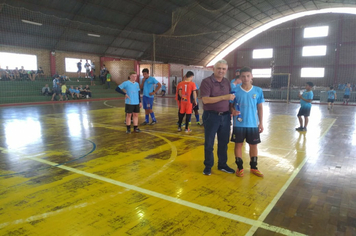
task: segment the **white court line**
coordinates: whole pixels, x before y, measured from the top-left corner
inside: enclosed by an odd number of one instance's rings
[[[308,160],[310,158],[306,157],[300,164],[293,172],[289,179],[287,181],[282,187],[279,191],[274,198],[262,213],[258,219],[258,221],[263,222],[271,211],[275,206],[278,201],[292,182],[303,167]],[[257,231],[258,227],[258,226],[253,225],[255,226],[251,227],[246,236],[251,236]],[[336,119],[334,119],[334,120],[326,130],[320,137],[319,140],[321,140],[329,131],[336,121]]]
[[[66,170],[77,174],[82,175],[105,182],[109,183],[128,189],[158,198],[171,202],[195,209],[201,211],[211,214],[240,222],[265,229],[271,231],[279,233],[285,235],[290,235],[305,236],[303,234],[267,224],[260,221],[251,219],[234,214],[222,211],[212,208],[193,203],[173,197],[142,188],[115,180],[94,174],[83,171],[63,165],[60,166],[56,163],[39,158],[35,157],[26,157],[26,158],[43,163],[48,165]]]

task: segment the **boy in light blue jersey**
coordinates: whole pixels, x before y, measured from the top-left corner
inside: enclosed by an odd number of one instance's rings
[[[241,79],[239,78],[240,74],[240,69],[237,69],[235,72],[235,77],[232,81],[231,79],[231,89],[234,90],[234,89],[237,85],[241,85],[242,83]]]
[[[263,131],[263,105],[264,99],[262,89],[252,85],[252,72],[251,68],[245,67],[240,70],[240,76],[242,83],[241,85],[237,85],[231,92],[235,95],[235,99],[231,102],[230,107],[231,112],[234,118],[233,127],[233,134],[231,140],[235,142],[235,153],[237,168],[236,175],[241,178],[244,174],[242,155],[242,150],[244,139],[249,144],[250,152],[250,167],[251,173],[255,174],[256,176],[263,177],[263,173],[257,169],[257,165],[258,153],[257,144],[260,143],[260,135]]]
[[[166,88],[167,88],[165,83],[162,83],[161,91],[162,97],[165,96],[166,92]]]
[[[145,125],[149,124],[149,117],[150,115],[152,119],[152,121],[149,125],[155,125],[157,121],[154,114],[152,109],[153,105],[154,96],[161,87],[161,83],[160,83],[153,77],[149,76],[149,70],[146,68],[142,70],[143,78],[141,85],[141,89],[143,89],[143,107],[145,110],[145,121],[141,125]],[[157,87],[155,88],[156,83]]]
[[[328,110],[331,110],[329,109],[333,110],[334,103],[335,99],[337,99],[336,91],[333,88],[333,86],[331,86],[329,91],[327,92],[328,96]]]
[[[307,125],[308,125],[311,108],[311,103],[313,98],[313,94],[312,89],[314,86],[315,85],[311,82],[307,82],[306,85],[306,90],[301,94],[299,94],[300,102],[301,106],[299,111],[297,115],[300,125],[301,126],[295,129],[298,131],[307,131]],[[304,127],[303,125],[303,121],[302,116],[304,116]]]
[[[348,105],[350,96],[352,89],[350,85],[350,83],[347,83],[346,87],[344,89],[344,100],[343,104],[347,103],[345,104]]]
[[[137,77],[137,76],[136,72],[132,71],[134,72],[130,72],[130,80],[128,80],[119,85],[116,89],[116,91],[120,93],[125,95],[125,111],[127,115],[126,116],[126,123],[127,129],[126,133],[131,133],[131,118],[133,115],[134,132],[137,133],[141,131],[138,127],[138,117],[140,110],[141,106],[142,107],[140,95],[140,88],[139,84],[135,81]]]

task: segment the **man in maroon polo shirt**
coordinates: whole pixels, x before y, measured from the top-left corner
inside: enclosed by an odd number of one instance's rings
[[[230,94],[231,88],[230,81],[224,77],[228,68],[227,62],[224,60],[219,60],[214,66],[214,73],[209,77],[203,79],[200,89],[201,93],[204,112],[202,117],[204,125],[205,135],[204,151],[205,157],[204,163],[205,167],[203,174],[207,175],[211,175],[211,169],[214,164],[214,153],[213,155],[215,137],[217,134],[218,144],[218,148],[217,152],[218,156],[218,170],[233,174],[235,171],[227,165],[227,151],[230,135],[230,116],[229,101],[234,99],[236,95]]]

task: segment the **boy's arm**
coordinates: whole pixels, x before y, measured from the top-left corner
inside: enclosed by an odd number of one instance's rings
[[[258,129],[259,127],[259,132],[262,133],[264,129],[263,124],[263,103],[259,103],[258,105],[257,103],[258,116],[259,120],[259,124]]]
[[[197,92],[195,89],[193,92],[194,104],[197,105]]]
[[[337,99],[337,93],[335,91],[335,99]]]
[[[178,91],[178,94],[180,98],[182,95],[182,90],[181,87]]]
[[[152,95],[156,94],[161,87],[161,83],[158,82],[157,85],[156,89],[152,92],[148,95]]]

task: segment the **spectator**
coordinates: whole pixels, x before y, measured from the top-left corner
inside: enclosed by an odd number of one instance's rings
[[[18,67],[16,67],[14,71],[13,69],[14,80],[19,79],[20,79],[20,73],[18,69]]]
[[[91,65],[91,69],[95,74],[95,63],[96,62],[92,61]]]
[[[110,89],[111,75],[109,71],[107,70],[106,78],[107,88],[108,89]]]
[[[86,85],[84,89],[84,90],[86,94],[85,93],[86,97],[87,98],[91,98],[92,96],[91,91],[89,85]]]
[[[52,95],[52,93],[50,87],[49,88],[48,84],[46,84],[45,87],[42,88],[42,95],[49,96],[47,95]]]
[[[5,70],[6,74],[5,76],[7,81],[8,80],[13,80],[14,78],[13,71],[8,68],[8,67],[7,65]]]
[[[73,99],[76,97],[77,98],[79,98],[79,89],[77,94],[76,89],[72,86],[70,86],[69,91],[70,94]]]
[[[19,76],[21,80],[28,78],[30,77],[28,76],[26,70],[25,72],[24,66],[21,66],[21,69],[19,71]]]
[[[5,80],[6,77],[5,76],[6,73],[4,69],[1,68],[1,65],[0,68],[0,80]]]
[[[51,101],[54,101],[54,99],[57,95],[61,98],[59,99],[62,100],[61,90],[59,81],[59,77],[57,74],[57,78],[56,76],[53,80],[53,93]]]
[[[101,69],[100,71],[100,75],[99,75],[101,82],[102,85],[104,85],[106,80],[107,70],[105,66],[105,64],[104,64]]]
[[[87,59],[85,64],[84,65],[85,70],[86,68],[85,78],[89,78],[90,68],[90,64]]]
[[[82,85],[79,85],[78,89],[81,97],[86,97],[86,91],[85,93],[84,89]]]
[[[26,73],[28,74],[28,77],[31,81],[35,81],[36,76],[36,72],[32,70],[30,70]]]
[[[80,60],[77,64],[78,72],[77,70],[78,78],[81,78],[82,62],[82,60]]]
[[[37,74],[40,79],[41,76],[41,78],[45,77],[44,72],[42,68],[43,67],[39,67],[37,71]]]
[[[79,87],[75,87],[75,94],[77,98],[80,98],[80,94]]]
[[[68,99],[68,98],[66,94],[67,92],[67,87],[64,82],[63,82],[61,86],[62,99],[61,97],[60,101],[64,99],[64,97],[67,101]]]
[[[90,76],[91,86],[95,86],[94,78],[95,78],[94,72],[93,69],[91,69],[90,74]]]

